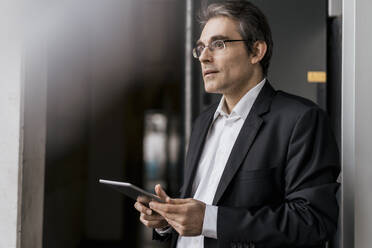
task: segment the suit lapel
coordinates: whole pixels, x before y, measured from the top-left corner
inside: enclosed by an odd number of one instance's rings
[[[191,190],[193,181],[201,154],[203,150],[204,145],[209,128],[213,119],[214,114],[218,105],[214,105],[202,117],[199,125],[195,126],[194,130],[195,134],[193,134],[194,139],[190,140],[188,155],[189,157],[186,162],[185,173],[185,178],[184,187],[181,193],[181,198],[190,197]]]
[[[272,98],[275,92],[269,82],[267,81],[258,96],[248,116],[243,125],[235,143],[230,154],[220,181],[213,201],[213,205],[217,205],[223,194],[233,178],[243,161],[256,137],[263,122],[262,118],[260,116],[269,111],[270,106]]]

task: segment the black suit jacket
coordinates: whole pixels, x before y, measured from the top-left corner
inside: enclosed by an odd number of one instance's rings
[[[218,205],[217,230],[217,239],[204,238],[204,247],[271,247],[324,247],[324,244],[336,230],[338,215],[338,206],[335,195],[338,185],[336,181],[340,170],[339,153],[326,114],[316,105],[310,101],[281,91],[275,91],[267,80],[258,96],[243,126],[233,147],[217,189],[212,205]],[[181,194],[182,198],[192,197],[191,190],[193,181],[209,128],[218,104],[214,104],[205,111],[196,119],[193,129],[187,154],[183,188]],[[172,232],[172,247],[176,247],[177,233]],[[155,234],[155,238],[161,238]]]

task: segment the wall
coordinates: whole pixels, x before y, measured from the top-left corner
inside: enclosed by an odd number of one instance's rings
[[[372,160],[370,149],[371,145],[372,135],[371,125],[372,121],[372,111],[371,113],[372,99],[369,94],[372,90],[371,80],[372,78],[372,72],[370,68],[370,60],[372,57],[372,50],[370,46],[372,43],[372,34],[370,30],[371,17],[369,13],[372,8],[372,2],[369,0],[343,0],[343,38],[342,107],[342,167],[343,171],[342,184],[342,200],[343,204],[342,213],[342,248],[368,248],[372,242],[371,229],[372,231],[372,218],[369,211],[372,207],[372,197],[370,193],[372,185],[370,178],[372,174],[372,168],[370,164]]]
[[[44,189],[45,157],[46,135],[46,92],[47,86],[46,82],[45,53],[44,44],[41,42],[35,44],[29,40],[24,47],[23,62],[24,67],[23,71],[24,85],[24,107],[23,120],[24,126],[23,149],[23,157],[22,176],[19,183],[22,188],[21,198],[20,231],[19,247],[36,248],[42,247],[43,206],[44,202]]]
[[[0,6],[0,105],[0,206],[0,247],[16,247],[17,231],[17,207],[19,202],[18,181],[20,164],[22,161],[20,154],[22,154],[22,84],[22,79],[21,75],[22,69],[22,53],[21,44],[17,33],[18,29],[17,11],[20,4],[19,1],[1,1]]]
[[[372,23],[371,13],[372,7],[372,1],[368,0],[356,0],[355,25],[355,109],[355,170],[355,176],[357,180],[355,182],[355,247],[362,248],[366,248],[371,247],[372,239],[372,216],[370,212],[372,208],[372,197],[371,193],[372,183],[371,179],[372,173],[372,168],[371,164],[372,158],[371,152],[372,134],[371,124],[372,122],[372,100],[371,96],[372,88],[372,72],[371,67],[372,51],[371,47],[372,41],[371,23]]]

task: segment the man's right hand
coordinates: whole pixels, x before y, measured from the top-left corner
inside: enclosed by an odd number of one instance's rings
[[[151,201],[149,198],[145,197],[138,197],[136,202],[134,205],[135,209],[140,212],[140,220],[146,227],[153,228],[163,228],[169,226],[168,222],[160,215],[151,209],[147,207],[150,201]]]

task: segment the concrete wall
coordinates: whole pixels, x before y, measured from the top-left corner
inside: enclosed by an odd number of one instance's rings
[[[23,121],[24,125],[23,152],[22,178],[20,178],[19,184],[22,188],[21,199],[20,228],[19,247],[36,248],[42,247],[43,206],[44,202],[44,184],[45,162],[46,132],[46,91],[47,87],[46,82],[46,68],[44,43],[31,44],[31,41],[24,50],[23,62],[24,66],[23,72],[24,84],[24,106]]]
[[[22,61],[22,53],[20,41],[17,33],[18,29],[17,22],[17,12],[19,5],[18,1],[1,1],[0,4],[0,119],[0,217],[0,247],[11,248],[16,247],[17,231],[18,180],[19,174],[19,165],[22,160],[20,156],[22,152],[22,129],[21,119],[22,107],[22,85],[21,81]]]
[[[372,50],[371,46],[372,42],[372,32],[371,26],[372,20],[371,15],[372,5],[372,1],[368,0],[356,0],[356,5],[355,14],[356,20],[355,31],[355,104],[356,108],[355,117],[355,170],[356,179],[355,184],[355,247],[366,248],[371,247],[372,239],[372,217],[371,213],[372,205],[372,195],[371,193],[372,183],[371,179],[372,175],[372,157],[371,153],[372,135],[372,100],[371,96],[372,90],[372,72],[371,68]]]
[[[343,0],[343,45],[342,114],[342,160],[343,164],[342,199],[343,203],[342,216],[342,248],[366,248],[371,247],[372,239],[371,231],[372,229],[372,218],[369,211],[372,209],[371,180],[372,170],[371,163],[372,159],[371,150],[372,132],[371,128],[372,118],[372,110],[371,112],[372,100],[371,96],[372,88],[371,80],[372,76],[371,64],[372,52],[370,44],[372,44],[372,35],[370,25],[372,19],[369,12],[372,10],[372,2],[369,0]]]

